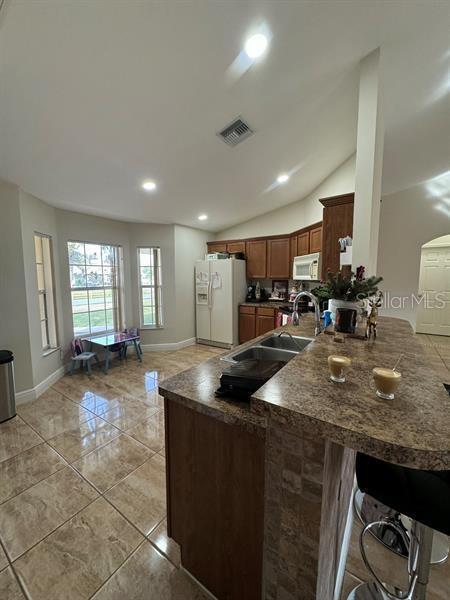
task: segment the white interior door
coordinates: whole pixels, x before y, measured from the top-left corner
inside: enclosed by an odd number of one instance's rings
[[[233,294],[232,269],[233,265],[231,260],[218,260],[216,261],[211,261],[210,271],[211,283],[211,340],[226,344],[233,344]]]
[[[421,296],[421,302],[418,308],[416,327],[416,332],[450,336],[450,246],[442,246],[444,247],[422,248],[419,290]]]

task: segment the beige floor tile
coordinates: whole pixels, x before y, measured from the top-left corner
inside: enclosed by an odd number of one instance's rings
[[[0,572],[0,598],[3,600],[24,600],[25,598],[18,583],[11,567],[10,567]]]
[[[169,561],[155,550],[149,542],[144,542],[99,591],[93,598],[97,600],[206,600],[206,594],[180,570],[176,569]]]
[[[80,405],[92,412],[98,416],[120,404],[120,400],[123,394],[118,390],[112,387],[109,391],[102,394],[91,394],[84,398],[80,403]]]
[[[15,564],[15,569],[33,600],[83,600],[89,598],[116,570],[142,541],[142,536],[111,506],[103,498],[99,498],[19,559]]]
[[[53,387],[59,390],[65,396],[75,402],[80,402],[91,395],[99,395],[106,394],[112,390],[111,386],[105,381],[101,380],[95,376],[90,377],[86,375],[77,374],[72,376],[67,375],[58,381]]]
[[[13,497],[59,470],[65,467],[67,463],[49,446],[45,443],[41,443],[7,460],[0,463],[0,504],[12,497]]]
[[[120,431],[115,427],[109,423],[98,417],[94,417],[76,427],[62,433],[55,437],[48,440],[48,443],[64,456],[67,461],[71,463],[99,447],[104,445],[120,435]]]
[[[8,459],[32,447],[42,443],[43,439],[18,416],[14,418],[0,424],[0,462]]]
[[[144,444],[157,453],[164,447],[165,443],[164,414],[163,410],[160,409],[148,419],[128,429],[127,433],[137,440]]]
[[[180,567],[181,562],[180,547],[173,539],[168,537],[167,532],[167,521],[165,518],[151,533],[148,538],[158,549],[162,553],[177,567]]]
[[[73,428],[92,417],[91,413],[79,405],[64,398],[58,394],[52,396],[43,396],[32,402],[22,405],[18,408],[18,412],[23,419],[45,439],[49,439],[63,432]]]
[[[342,590],[341,595],[341,600],[347,600],[348,596],[353,589],[362,583],[359,579],[355,577],[350,573],[346,572],[344,578]]]
[[[148,448],[135,440],[122,434],[122,435],[100,448],[83,457],[72,464],[82,475],[96,486],[102,493],[120,481],[149,458],[152,453]]]
[[[76,473],[70,467],[66,467],[6,502],[0,506],[0,537],[11,560],[14,560],[95,499],[98,495],[94,489],[90,486]]]
[[[158,409],[154,406],[149,406],[142,401],[128,396],[123,396],[120,400],[120,404],[101,414],[101,417],[123,431],[125,431],[155,414]]]
[[[160,455],[154,454],[151,458],[108,491],[105,496],[112,504],[136,526],[144,535],[148,535],[166,515],[165,461]]]
[[[6,555],[1,545],[0,546],[0,571],[1,571],[7,567],[9,563]],[[1,595],[0,593],[0,597],[1,599]]]

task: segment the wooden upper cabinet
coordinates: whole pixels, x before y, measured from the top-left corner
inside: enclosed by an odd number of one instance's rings
[[[267,277],[273,279],[288,279],[290,276],[290,240],[287,236],[286,238],[274,239],[269,239],[267,242]]]
[[[246,259],[247,277],[251,279],[255,278],[259,278],[263,279],[267,277],[267,240],[252,240],[246,242]]]
[[[207,245],[208,249],[208,253],[228,252],[227,251],[227,244],[225,243],[220,242],[216,243],[210,243],[210,241]]]
[[[306,231],[306,232],[298,234],[297,239],[297,256],[300,256],[309,254],[310,252],[309,248],[310,248],[309,242],[310,240],[309,231]]]
[[[231,253],[241,252],[245,254],[246,249],[245,246],[245,241],[237,241],[239,242],[235,242],[227,243],[226,247],[228,252]]]
[[[325,278],[328,270],[334,273],[340,269],[340,263],[339,256],[340,252],[338,239],[348,235],[353,237],[353,221],[354,193],[350,193],[343,195],[320,199],[320,201],[324,207],[323,212],[322,237],[322,278]]]
[[[321,252],[322,244],[322,226],[310,230],[309,235],[309,253],[314,253]]]
[[[297,257],[297,235],[290,237],[290,271],[289,278],[292,278],[293,268],[293,262],[296,255]]]

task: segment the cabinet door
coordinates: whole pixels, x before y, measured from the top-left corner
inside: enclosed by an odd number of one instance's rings
[[[280,239],[271,239],[267,241],[267,277],[274,279],[278,278],[281,279],[288,279],[290,275],[290,242],[289,238],[282,238]]]
[[[209,243],[207,244],[208,248],[208,253],[225,252],[227,251],[227,243],[218,242],[216,243]]]
[[[266,247],[267,245],[266,240],[254,240],[246,242],[246,257],[247,277],[251,279],[256,278],[264,279],[267,275]]]
[[[167,495],[169,535],[180,544],[184,567],[218,598],[230,600],[261,600],[264,516],[264,436],[256,434],[237,424],[227,423],[194,411],[177,403],[166,399],[165,404]],[[185,595],[175,593],[172,597],[181,598]]]
[[[310,230],[309,245],[310,250],[308,252],[313,253],[321,252],[322,244],[322,227],[318,227]]]
[[[239,343],[243,343],[251,340],[256,337],[255,320],[255,314],[239,313]]]
[[[227,250],[230,254],[231,253],[241,252],[245,254],[245,250],[246,250],[244,241],[241,242],[236,242],[228,243],[227,246]]]
[[[310,253],[309,246],[309,231],[297,235],[297,256],[299,256],[306,255]]]
[[[262,315],[256,315],[256,337],[264,334],[271,331],[275,328],[274,316]]]

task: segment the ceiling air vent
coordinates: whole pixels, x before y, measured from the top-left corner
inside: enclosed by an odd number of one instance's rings
[[[238,118],[227,126],[221,131],[216,134],[223,139],[223,141],[232,147],[237,145],[244,140],[253,134],[254,132],[247,123],[240,118]]]

